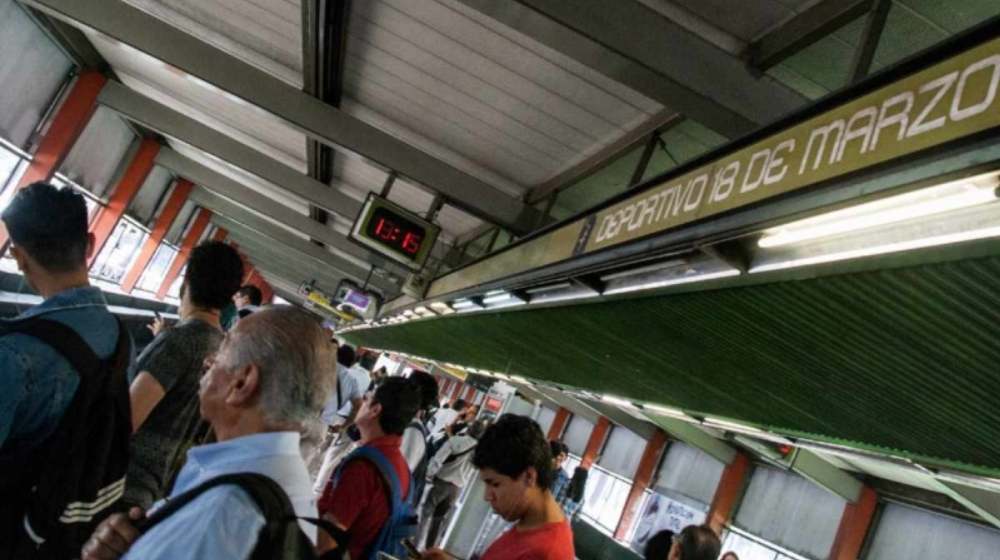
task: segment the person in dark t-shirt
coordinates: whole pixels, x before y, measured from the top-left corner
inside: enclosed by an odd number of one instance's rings
[[[205,242],[191,252],[181,290],[180,322],[171,328],[162,330],[142,352],[132,370],[130,392],[133,432],[131,458],[123,501],[130,506],[139,506],[145,509],[168,493],[171,479],[187,449],[205,432],[201,429],[198,405],[198,389],[205,360],[216,352],[224,337],[220,324],[221,310],[239,287],[243,272],[242,260],[233,248],[221,242]],[[153,332],[163,328],[159,322]]]

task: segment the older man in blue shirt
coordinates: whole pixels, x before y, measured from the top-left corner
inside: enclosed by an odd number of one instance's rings
[[[199,398],[201,416],[210,423],[219,442],[192,448],[171,493],[172,498],[216,476],[245,472],[259,473],[273,478],[286,492],[299,517],[316,517],[315,499],[306,467],[299,450],[299,437],[306,424],[317,417],[332,380],[330,345],[318,322],[303,311],[287,306],[268,307],[241,320],[227,336],[200,383]],[[127,515],[115,514],[101,525],[84,548],[82,560],[114,558],[155,559],[192,558],[248,558],[256,544],[256,535],[266,521],[251,498],[238,486],[222,485],[208,490],[140,536],[132,522],[145,515],[136,507]],[[315,528],[303,522],[302,529],[315,541]],[[150,508],[162,507],[163,501]]]

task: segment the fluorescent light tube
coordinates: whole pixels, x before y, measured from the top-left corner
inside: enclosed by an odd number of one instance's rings
[[[978,186],[968,182],[961,182],[937,186],[850,207],[830,212],[767,230],[757,243],[762,248],[777,247],[832,236],[864,230],[870,228],[943,213],[990,202],[997,199],[996,188]]]
[[[1000,226],[991,227],[897,242],[861,248],[845,250],[761,265],[751,269],[750,273],[757,273],[858,258],[957,243],[974,240],[1000,236]]]
[[[652,289],[684,284],[699,282],[740,275],[740,271],[735,269],[728,269],[715,272],[676,277],[631,285],[622,286],[606,289],[603,295],[611,295]]]

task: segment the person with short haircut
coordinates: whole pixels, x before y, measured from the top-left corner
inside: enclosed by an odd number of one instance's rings
[[[440,529],[467,482],[472,455],[487,426],[485,419],[473,423],[447,440],[430,461],[426,474],[427,483],[431,485],[430,490],[422,506],[420,534],[426,534],[426,546],[432,546],[436,544]]]
[[[484,432],[476,448],[472,461],[485,485],[485,499],[499,516],[515,525],[489,546],[482,556],[482,560],[573,560],[575,556],[570,524],[549,490],[552,477],[552,460],[548,442],[537,423],[525,416],[506,414]],[[449,557],[443,550],[431,549],[424,553],[424,560],[444,560]]]
[[[289,306],[273,306],[245,318],[228,334],[200,383],[198,398],[200,414],[211,426],[218,442],[192,448],[169,496],[173,499],[215,477],[239,473],[259,473],[272,479],[285,491],[298,517],[314,518],[317,511],[308,473],[299,449],[300,431],[317,416],[332,378],[330,348],[317,321],[305,311]],[[231,484],[212,487],[140,535],[135,523],[145,515],[141,508],[109,517],[95,532],[83,550],[82,560],[124,557],[138,559],[221,558],[247,559],[256,544],[256,536],[266,521],[252,498],[242,488]],[[314,543],[317,535],[315,526],[301,520],[299,526]],[[153,513],[169,501],[161,501],[154,505]]]
[[[326,486],[318,504],[321,517],[343,532],[346,543],[321,533],[319,551],[324,552],[346,548],[352,560],[366,560],[371,556],[369,549],[389,517],[390,511],[389,497],[386,491],[388,482],[371,461],[349,455]],[[394,377],[386,380],[376,391],[365,396],[355,421],[361,433],[361,445],[381,454],[393,468],[398,479],[402,499],[406,499],[411,486],[409,470],[400,449],[403,432],[417,412],[420,402],[420,396],[414,385],[404,378]]]
[[[673,542],[667,560],[717,560],[721,549],[721,543],[718,536],[711,528],[703,525],[689,525],[673,538]]]
[[[416,386],[420,396],[420,407],[414,418],[404,431],[401,448],[411,473],[416,474],[416,470],[423,460],[427,449],[427,438],[430,434],[427,424],[432,416],[438,401],[438,383],[432,375],[422,370],[416,370],[411,372],[407,379]]]
[[[432,436],[436,436],[441,433],[459,417],[468,407],[468,403],[463,399],[459,398],[452,403],[451,406],[442,408],[437,411],[434,416],[431,428]]]
[[[258,310],[262,304],[263,300],[263,296],[261,290],[255,286],[248,284],[240,287],[232,297],[232,303],[236,306],[237,316],[240,319]]]
[[[89,282],[87,260],[94,251],[94,236],[88,232],[88,214],[84,198],[69,187],[58,189],[47,183],[36,182],[18,191],[1,215],[11,242],[10,252],[29,287],[44,299],[41,303],[14,318],[0,321],[0,470],[0,520],[0,544],[6,543],[9,530],[23,531],[27,518],[24,513],[28,498],[23,490],[32,488],[43,470],[59,468],[60,463],[51,461],[47,454],[54,452],[59,459],[80,460],[67,449],[53,450],[50,446],[64,417],[71,409],[71,403],[81,400],[75,409],[77,418],[88,419],[93,416],[80,372],[63,353],[38,337],[17,331],[30,323],[49,321],[61,324],[99,360],[111,360],[119,349],[124,355],[122,367],[108,373],[121,381],[100,392],[108,399],[119,390],[124,404],[127,388],[124,373],[132,352],[132,340],[107,308],[103,293]],[[127,456],[127,426],[120,426],[123,437],[120,450],[123,457]],[[99,387],[105,378],[94,375],[86,380],[89,387]],[[113,425],[79,427],[85,431],[115,429]],[[101,457],[93,457],[95,465],[104,462]],[[69,470],[80,465],[63,464]],[[119,413],[127,417],[126,407]],[[18,518],[9,522],[7,515]],[[70,500],[83,497],[64,496]],[[109,443],[106,452],[114,451]],[[0,545],[0,556],[6,554]]]
[[[573,499],[571,491],[572,486],[571,482],[571,478],[562,467],[568,456],[568,447],[563,443],[553,439],[550,443],[550,450],[553,460],[553,482],[551,488],[552,495],[560,505],[567,517],[571,520],[578,510],[580,509],[581,503]]]
[[[675,533],[667,528],[659,531],[647,540],[643,553],[644,560],[667,560],[673,543]]]
[[[351,346],[333,341],[336,348],[335,382],[321,413],[321,421],[326,427],[326,437],[316,452],[323,457],[316,476],[314,487],[317,494],[322,493],[331,474],[341,459],[354,447],[355,443],[343,431],[353,423],[361,405],[368,384],[367,377],[356,371],[352,371],[353,367],[358,361],[355,350]]]
[[[204,434],[205,426],[200,426],[197,394],[205,360],[216,352],[224,337],[220,322],[221,310],[239,287],[243,272],[243,264],[236,250],[221,242],[211,241],[200,244],[191,252],[181,288],[180,323],[159,333],[140,355],[135,365],[130,390],[133,428],[132,453],[124,501],[129,505],[147,508],[166,494],[170,483],[187,449]]]

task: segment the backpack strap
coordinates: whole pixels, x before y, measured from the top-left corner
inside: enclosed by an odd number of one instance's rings
[[[137,530],[144,533],[212,488],[223,485],[235,485],[245,491],[261,510],[262,515],[269,521],[291,518],[295,518],[295,512],[284,490],[271,478],[258,473],[246,472],[222,475],[210,479],[172,498],[167,499],[166,503],[150,515],[136,523]]]
[[[352,459],[364,459],[374,464],[379,471],[383,480],[388,488],[390,493],[389,498],[390,503],[391,515],[399,508],[401,503],[405,496],[402,496],[400,479],[395,469],[389,462],[387,458],[382,452],[375,448],[370,446],[362,446],[355,450],[351,454],[344,462],[345,464]]]
[[[460,458],[472,452],[476,449],[477,445],[478,444],[474,444],[466,450],[456,454],[452,454],[445,460],[443,464],[450,464],[454,462]]]
[[[26,319],[3,324],[3,334],[23,334],[37,339],[54,349],[69,362],[73,368],[82,376],[97,370],[101,362],[92,349],[73,328],[59,321],[37,317]]]

